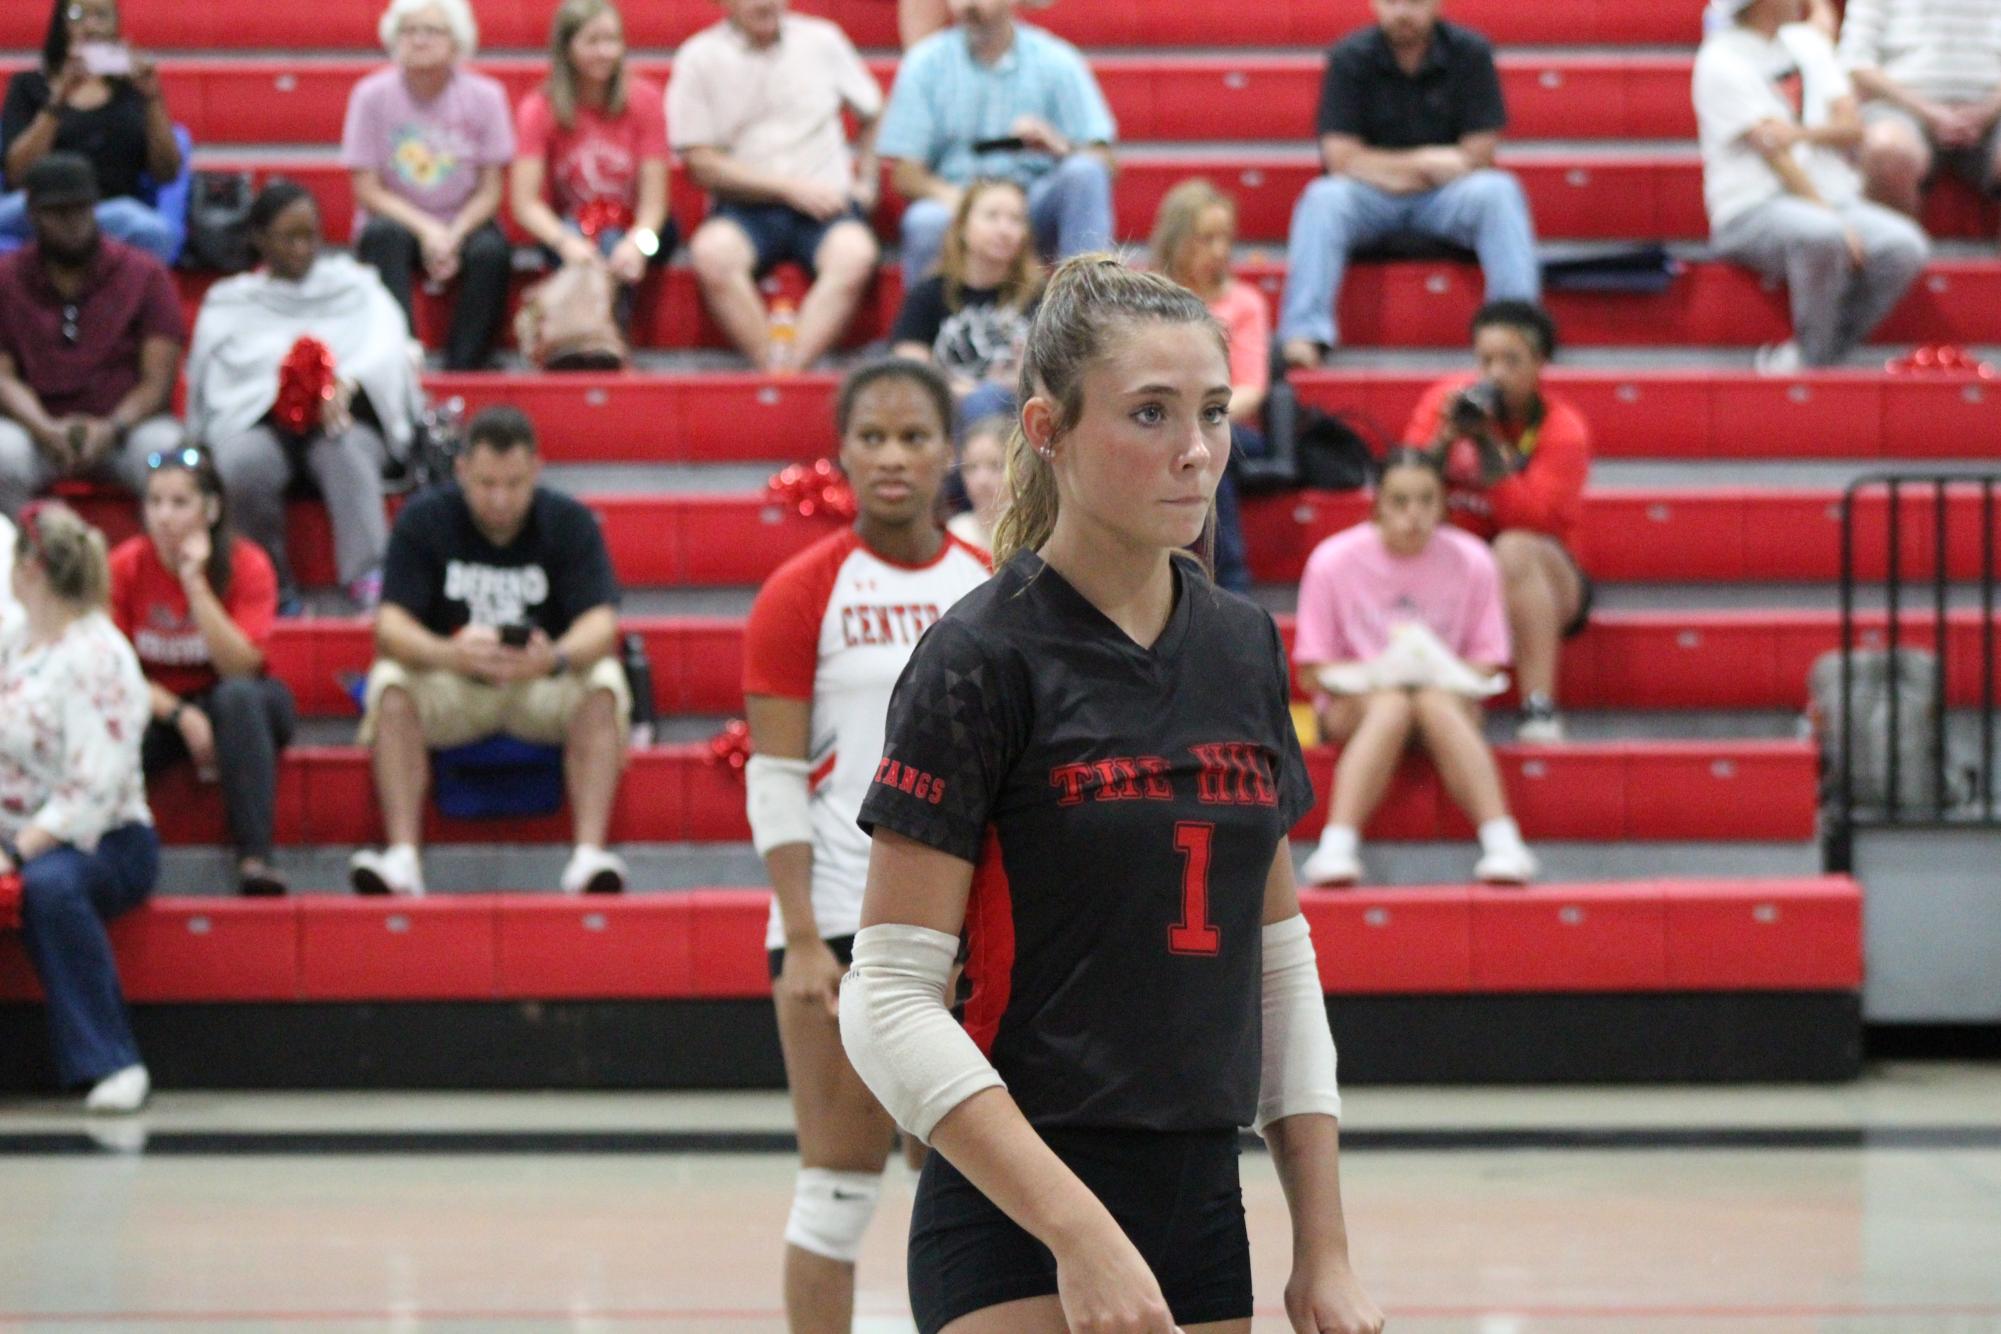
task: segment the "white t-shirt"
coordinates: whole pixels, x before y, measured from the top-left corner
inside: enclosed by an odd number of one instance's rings
[[[1740,25],[1709,35],[1702,44],[1694,66],[1693,93],[1703,162],[1705,196],[1712,232],[1743,213],[1785,193],[1783,182],[1744,135],[1761,122],[1777,118],[1814,129],[1829,123],[1834,105],[1854,91],[1827,38],[1806,23],[1783,26],[1772,40]],[[1845,153],[1801,143],[1791,151],[1824,200],[1832,205],[1850,202],[1860,195],[1860,178]]]
[[[828,940],[857,932],[871,842],[856,821],[883,755],[887,715],[892,692],[919,638],[947,609],[990,576],[985,555],[948,534],[935,559],[923,567],[901,566],[872,552],[851,529],[830,536],[781,566],[760,590],[746,628],[744,693],[810,701],[810,814],[813,830],[812,905],[819,934]],[[782,918],[774,900],[766,946],[776,949],[785,943]]]

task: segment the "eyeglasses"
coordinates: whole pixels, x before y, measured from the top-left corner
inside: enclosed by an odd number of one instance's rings
[[[204,446],[188,446],[174,451],[153,451],[146,456],[146,464],[149,470],[157,470],[165,466],[174,465],[192,470],[200,468],[208,459],[210,453]]]
[[[66,345],[76,346],[80,337],[80,308],[75,302],[63,305],[62,314],[61,336]]]
[[[405,23],[398,28],[398,36],[406,38],[428,37],[447,38],[454,36],[451,27],[435,24]]]

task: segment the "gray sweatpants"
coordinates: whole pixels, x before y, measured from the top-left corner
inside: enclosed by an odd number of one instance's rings
[[[0,418],[0,514],[14,516],[27,501],[66,475],[34,443],[25,428],[10,418]],[[149,454],[179,449],[185,437],[181,423],[164,414],[142,422],[128,433],[124,442],[93,469],[81,475],[92,480],[118,482],[136,494],[143,490]]]
[[[1807,366],[1838,365],[1875,330],[1924,269],[1930,246],[1925,232],[1902,213],[1862,200],[1829,208],[1784,195],[1728,220],[1711,239],[1717,255],[1787,283],[1796,343]],[[1867,260],[1857,268],[1845,237],[1850,229],[1860,238]]]
[[[262,424],[211,446],[239,532],[263,547],[274,561],[283,595],[292,596],[298,589],[286,555],[284,497],[299,472],[308,474],[328,507],[338,578],[343,586],[380,566],[389,540],[381,477],[387,449],[381,436],[372,428],[358,422],[340,436],[317,435],[300,445]]]

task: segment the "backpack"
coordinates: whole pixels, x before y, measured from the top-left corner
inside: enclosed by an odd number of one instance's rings
[[[1897,803],[1899,810],[1915,814],[1933,809],[1938,793],[1933,755],[1939,733],[1933,707],[1940,672],[1936,656],[1925,649],[1898,649],[1895,688],[1891,680],[1891,655],[1885,650],[1857,650],[1852,655],[1851,697],[1854,705],[1851,807],[1858,809],[1887,809],[1890,792],[1890,720],[1893,707],[1897,721]],[[1841,651],[1821,654],[1809,672],[1810,710],[1821,745],[1823,802],[1838,800],[1842,770],[1843,718]],[[1943,804],[1948,810],[1967,799],[1968,788],[1963,775],[1954,773],[1955,755],[1947,748]]]

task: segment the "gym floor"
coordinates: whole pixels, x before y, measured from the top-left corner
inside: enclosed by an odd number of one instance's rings
[[[168,1093],[132,1122],[89,1124],[65,1102],[0,1100],[0,1330],[651,1330],[735,1334],[783,1330],[777,1287],[779,1238],[792,1183],[785,1102],[775,1095],[290,1095]],[[1830,1088],[1502,1090],[1357,1088],[1346,1095],[1344,1185],[1357,1264],[1398,1332],[1485,1334],[1771,1334],[2001,1331],[2001,1066],[1914,1061],[1876,1065],[1860,1083]],[[911,1330],[903,1295],[902,1242],[912,1178],[895,1163],[861,1263],[858,1334]],[[1262,1331],[1282,1332],[1287,1220],[1269,1158],[1253,1150],[1243,1158]]]

